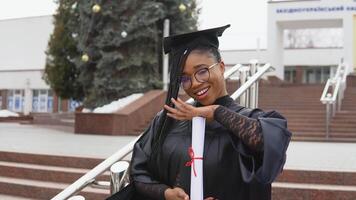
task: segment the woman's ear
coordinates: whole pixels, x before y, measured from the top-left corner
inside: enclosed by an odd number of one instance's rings
[[[221,70],[222,74],[224,74],[225,70],[225,65],[224,61],[221,61],[219,64],[219,66]]]

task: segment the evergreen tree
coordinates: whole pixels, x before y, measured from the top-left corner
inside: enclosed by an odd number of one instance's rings
[[[51,36],[46,53],[47,55],[44,77],[44,80],[48,83],[58,96],[68,99],[72,98],[76,100],[81,100],[84,95],[82,85],[78,80],[79,72],[74,60],[81,55],[77,48],[77,44],[76,37],[78,36],[79,14],[76,0],[61,0],[56,2],[60,5],[59,6],[55,15],[54,16],[54,30]]]
[[[80,27],[79,25],[78,47],[82,55],[77,61],[78,67],[80,73],[78,78],[84,89],[84,105],[90,108],[97,107],[122,97],[138,92],[144,92],[151,89],[157,88],[161,88],[161,74],[160,76],[162,49],[162,39],[163,23],[164,19],[170,19],[171,23],[171,34],[176,34],[184,32],[196,30],[197,16],[197,12],[195,0],[122,0],[118,1],[106,0],[89,0],[85,1],[78,1]]]

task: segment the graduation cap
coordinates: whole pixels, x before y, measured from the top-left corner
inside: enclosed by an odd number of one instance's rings
[[[222,35],[226,28],[230,27],[230,24],[224,26],[208,29],[193,32],[165,37],[163,42],[164,48],[164,52],[167,53],[178,51],[184,49],[188,49],[193,47],[197,45],[202,45],[209,46],[217,48],[219,47],[219,43],[218,38]]]

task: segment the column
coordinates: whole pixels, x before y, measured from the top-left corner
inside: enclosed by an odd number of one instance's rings
[[[355,64],[354,63],[354,55],[353,50],[354,48],[352,44],[354,44],[353,39],[354,41],[354,23],[353,19],[354,20],[353,16],[348,16],[343,19],[343,34],[344,38],[343,39],[344,57],[344,61],[350,66],[349,71],[350,72],[352,72],[354,68]]]
[[[354,70],[353,70],[355,73],[356,69],[356,15],[353,15],[353,51],[352,49],[353,53],[353,64]]]
[[[272,73],[282,80],[284,80],[284,66],[283,59],[284,55],[283,38],[283,28],[279,25],[277,21],[270,21],[268,25],[268,30],[267,39],[268,37],[267,46],[267,51],[268,59],[267,59],[276,70]]]
[[[30,87],[30,79],[26,79],[26,86],[24,92],[24,115],[29,115],[29,114],[32,110],[32,91]]]

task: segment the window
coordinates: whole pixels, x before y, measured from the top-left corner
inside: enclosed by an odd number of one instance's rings
[[[326,82],[330,76],[330,66],[324,66],[320,67],[317,66],[313,67],[304,67],[303,72],[304,70],[303,83],[309,84],[313,84],[326,83]]]
[[[285,81],[291,83],[296,83],[296,68],[294,67],[286,67],[285,70]]]
[[[35,112],[53,112],[53,92],[50,90],[46,90],[40,89],[42,90],[33,90],[32,105],[32,111]]]
[[[8,91],[7,106],[8,110],[16,112],[23,112],[24,104],[24,91],[22,90],[10,90]]]
[[[290,49],[311,48],[343,48],[343,28],[315,28],[313,29],[286,29],[283,34],[284,40],[284,48]]]

